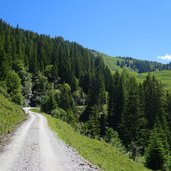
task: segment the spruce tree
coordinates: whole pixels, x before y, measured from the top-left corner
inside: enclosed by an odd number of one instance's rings
[[[139,138],[142,133],[141,131],[143,131],[145,123],[144,122],[144,115],[141,113],[140,106],[139,91],[137,82],[136,82],[135,78],[131,78],[128,85],[127,86],[126,97],[123,112],[122,118],[120,126],[120,135],[123,141],[123,142],[127,147],[133,143],[133,142],[139,145]]]
[[[114,75],[113,80],[109,94],[108,107],[108,111],[109,119],[108,117],[109,125],[109,126],[116,130],[118,130],[118,127],[121,121],[122,111],[123,113],[124,98],[123,85],[122,80],[117,70],[116,73]]]
[[[146,166],[151,169],[156,170],[163,170],[167,169],[165,167],[165,163],[167,159],[166,158],[165,152],[162,140],[158,131],[157,128],[154,128],[151,133],[149,141],[148,148],[146,150],[146,155],[145,153],[146,159]]]
[[[12,71],[8,73],[6,79],[7,93],[9,94],[12,101],[20,105],[24,104],[23,103],[23,97],[21,93],[21,79],[20,79],[18,74],[13,71]]]
[[[167,106],[168,118],[169,130],[171,135],[171,95],[168,95],[167,100],[168,98],[167,103],[168,101]],[[171,139],[170,141],[170,148],[171,146]]]

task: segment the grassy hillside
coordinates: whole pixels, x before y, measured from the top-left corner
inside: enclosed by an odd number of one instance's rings
[[[21,121],[25,119],[25,117],[26,117],[21,108],[13,103],[9,102],[10,101],[1,95],[0,96],[0,137],[7,133],[8,133],[12,131],[17,127],[15,126],[21,122]]]
[[[102,169],[108,171],[137,171],[145,171],[149,169],[146,169],[146,168],[130,159],[126,156],[120,153],[117,149],[106,143],[102,141],[100,141],[83,136],[76,132],[74,130],[71,126],[64,122],[58,119],[54,118],[49,115],[45,114],[43,114],[47,119],[50,127],[53,131],[57,133],[60,138],[65,141],[65,143],[70,145],[76,149],[83,157],[92,163],[98,166]],[[41,112],[35,109],[33,111],[37,112]]]
[[[123,59],[116,57],[112,57],[105,54],[102,54],[103,58],[105,63],[113,73],[117,70],[120,72],[122,72],[125,68],[131,75],[135,75],[136,77],[137,73],[138,72],[136,72],[130,68],[129,67],[121,68],[121,67],[117,65],[117,61],[120,61],[120,63]]]
[[[162,83],[169,92],[171,92],[171,70],[166,70],[162,71],[152,72],[150,73],[155,76],[158,80],[162,82]],[[139,79],[144,80],[147,74],[148,73],[144,73],[140,74],[136,74],[138,75],[136,76],[139,80],[141,80]]]
[[[171,70],[163,70],[165,71],[161,71],[151,72],[151,74],[155,76],[158,80],[162,82],[162,83],[169,92],[171,92]],[[120,67],[116,65],[116,63],[119,59],[120,61],[123,59],[107,56],[108,55],[103,55],[103,58],[105,63],[110,69],[113,73],[117,70],[120,72],[124,71],[123,70],[123,68],[120,68]],[[129,73],[130,74],[136,77],[137,79],[137,81],[142,82],[146,77],[148,73],[142,73],[140,74],[134,71],[129,68],[126,68]]]
[[[117,61],[122,61],[122,59],[115,57],[111,57],[105,54],[102,54],[105,64],[108,66],[111,71],[116,71],[117,69],[120,73],[123,69],[121,67],[117,66],[116,62],[117,64]]]

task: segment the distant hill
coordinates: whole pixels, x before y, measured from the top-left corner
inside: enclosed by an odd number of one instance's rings
[[[166,70],[170,70],[171,68],[171,63],[167,64],[163,64],[158,62],[145,60],[135,59],[131,57],[117,57],[123,60],[121,61],[118,60],[116,64],[122,68],[123,67],[128,67],[140,73],[148,72],[157,71]]]
[[[117,70],[120,72],[122,72],[124,68],[125,69],[129,72],[128,73],[136,77],[137,79],[137,81],[142,82],[146,77],[149,71],[152,75],[156,76],[157,79],[162,82],[162,83],[166,89],[170,92],[171,92],[171,68],[170,70],[171,63],[167,64],[164,64],[156,62],[143,60],[136,59],[132,58],[116,57],[112,57],[105,54],[102,54],[105,64],[108,66],[113,73]],[[138,67],[139,65],[139,71],[135,66],[136,63]],[[130,64],[131,62],[134,63],[134,67],[131,65]],[[118,65],[118,63],[123,64],[122,66],[120,65]],[[140,70],[140,68],[143,68],[143,70]],[[129,65],[126,64],[129,63]],[[148,66],[147,68],[145,67]],[[144,65],[144,69],[143,67]],[[145,72],[142,72],[143,71]]]
[[[158,71],[167,70],[171,70],[171,62],[167,64],[160,63],[160,62],[144,60],[137,59],[130,57],[122,57],[120,56],[112,57],[105,54],[101,53],[104,58],[105,56],[105,59],[104,59],[106,63],[112,71],[113,70],[123,68],[127,68],[127,69],[135,71],[139,73],[149,72]]]

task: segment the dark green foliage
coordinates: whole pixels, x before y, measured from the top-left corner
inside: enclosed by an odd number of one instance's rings
[[[150,128],[150,129],[154,126],[155,120],[157,116],[162,117],[162,115],[165,115],[165,108],[164,110],[165,104],[165,98],[162,85],[156,80],[154,76],[151,77],[150,74],[149,74],[143,84],[144,92],[144,110],[146,115],[148,119],[148,128]]]
[[[168,100],[167,103],[168,101],[167,105],[168,103],[167,107],[168,117],[167,115],[168,121],[168,123],[170,132],[171,134],[171,95],[168,95],[167,100]],[[171,146],[171,140],[169,141],[170,143],[170,148]]]
[[[59,105],[62,109],[66,111],[69,110],[73,110],[74,108],[74,104],[71,94],[71,89],[69,85],[65,83],[61,86],[60,91],[61,89],[60,96],[60,100]]]
[[[49,114],[51,113],[51,111],[57,108],[57,102],[54,96],[55,96],[55,92],[51,91],[47,94],[47,95],[43,97],[43,99],[41,103],[41,110]]]
[[[9,94],[12,101],[20,105],[24,104],[23,103],[23,97],[21,93],[21,81],[18,75],[18,74],[13,71],[11,72],[9,72],[6,78],[7,93]]]
[[[160,134],[156,128],[154,128],[151,133],[149,141],[149,143],[148,147],[146,151],[146,163],[147,167],[151,168],[149,169],[158,170],[166,170],[165,166],[167,159],[168,156],[166,154],[166,150],[165,152],[164,147],[162,139],[160,136]]]
[[[112,144],[113,146],[118,148],[118,150],[119,148],[121,152],[124,152],[125,150],[123,146],[119,137],[118,133],[111,128],[108,128],[106,131],[106,136],[105,134],[104,140],[108,143]]]
[[[90,73],[87,73],[81,77],[80,80],[80,84],[83,90],[86,94],[88,94],[90,86],[91,77]]]
[[[18,60],[14,62],[13,67],[16,73],[18,73],[19,76],[21,80],[22,91],[22,95],[25,97],[25,101],[27,105],[30,103],[30,100],[32,96],[32,85],[31,74],[27,72],[21,60]]]
[[[78,89],[79,84],[78,79],[82,80],[87,73],[94,72],[94,56],[89,50],[84,48],[76,43],[72,43],[64,40],[62,37],[52,38],[48,36],[35,34],[35,33],[27,31],[18,28],[13,28],[1,20],[0,23],[0,59],[0,79],[3,81],[7,74],[7,71],[13,69],[20,75],[18,72],[22,72],[28,71],[33,74],[33,82],[39,71],[40,72],[49,79],[47,80],[54,83],[55,88],[57,88],[57,83],[62,83],[67,82],[71,87],[71,91],[73,92]],[[25,69],[22,68],[18,71],[16,65],[18,65],[18,61],[24,65]],[[89,86],[87,90],[83,88],[83,90],[89,92]],[[37,103],[32,100],[32,104],[34,105]],[[85,81],[85,86],[88,82]],[[35,91],[35,88],[32,89]],[[35,97],[32,98],[35,99]]]
[[[2,49],[0,49],[0,80],[3,80],[7,75],[7,73],[9,69],[9,64],[7,56],[4,50]]]
[[[109,126],[116,130],[118,130],[118,127],[121,121],[122,111],[123,113],[124,99],[124,95],[123,84],[122,79],[119,73],[117,71],[114,75],[112,80],[111,81],[111,86],[109,92],[108,109],[108,118]]]
[[[127,145],[132,143],[133,142],[137,142],[138,144],[139,137],[139,133],[140,135],[143,128],[144,126],[145,128],[144,118],[143,114],[140,112],[142,112],[140,109],[140,101],[139,94],[138,85],[136,82],[135,78],[131,78],[127,88],[126,97],[126,101],[124,105],[123,113],[121,122],[120,127],[121,136],[124,143],[127,147]]]
[[[49,89],[50,91],[51,87],[48,81],[47,77],[44,76],[40,74],[37,75],[36,74],[33,78],[32,94],[31,101],[31,105],[33,106],[40,105],[42,101],[43,96],[47,95]]]
[[[52,116],[60,119],[64,121],[67,121],[67,112],[60,108],[57,108],[53,110],[52,109],[51,114]]]
[[[101,106],[106,103],[106,99],[105,84],[105,79],[103,73],[104,65],[102,60],[99,56],[99,58],[96,58],[95,63],[95,74],[92,76],[90,84],[89,96],[89,100],[88,105],[91,106],[97,105],[100,112],[101,110]]]
[[[85,128],[84,133],[84,135],[86,135],[92,138],[99,138],[100,132],[99,123],[97,119],[92,119],[94,120],[90,120],[84,124],[84,130]]]
[[[116,64],[122,68],[125,67],[131,68],[131,69],[140,73],[149,72],[163,70],[170,70],[171,68],[171,63],[167,64],[164,64],[157,62],[142,60],[135,59],[130,57],[118,57],[122,59],[122,61],[117,61],[117,63]]]
[[[107,125],[106,120],[104,106],[106,103],[106,99],[107,99],[106,95],[105,82],[105,77],[103,73],[103,72],[105,69],[103,61],[100,56],[99,58],[96,58],[95,63],[95,72],[94,76],[92,76],[90,83],[90,87],[89,91],[88,100],[87,106],[85,110],[81,115],[79,120],[85,123],[84,132],[85,134],[90,136],[94,138],[96,137],[103,136],[105,133],[105,126]]]
[[[0,94],[7,98],[9,98],[9,93],[8,95],[7,90],[6,81],[1,81],[0,84]]]
[[[57,82],[59,78],[58,73],[58,69],[56,65],[48,65],[45,67],[44,74],[48,79],[49,83],[50,82],[56,83]]]
[[[107,123],[107,116],[105,114],[101,114],[101,116],[99,118],[100,132],[100,136],[103,137],[106,135]]]

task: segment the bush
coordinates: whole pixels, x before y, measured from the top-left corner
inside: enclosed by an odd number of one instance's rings
[[[76,127],[76,123],[75,118],[72,112],[73,111],[68,110],[67,112],[60,108],[57,108],[53,110],[52,109],[51,114],[52,116],[62,120],[70,124],[75,128]]]
[[[9,72],[6,78],[7,93],[10,95],[11,99],[11,101],[16,103],[20,105],[22,105],[24,101],[24,99],[21,93],[21,79],[20,79],[18,74],[13,71],[12,71],[10,72]]]
[[[99,139],[100,137],[100,130],[99,123],[97,119],[92,119],[82,124],[81,131],[81,133],[87,136],[92,138]]]
[[[125,152],[125,149],[122,144],[117,131],[115,131],[111,128],[108,128],[106,131],[106,135],[104,136],[104,140],[108,143],[117,148],[120,149],[121,152]]]
[[[24,103],[24,99],[21,93],[19,93],[15,95],[11,98],[11,101],[19,105],[23,105]]]
[[[57,108],[51,111],[51,115],[56,118],[58,118],[64,121],[68,120],[67,119],[67,114],[64,110],[60,108]]]

